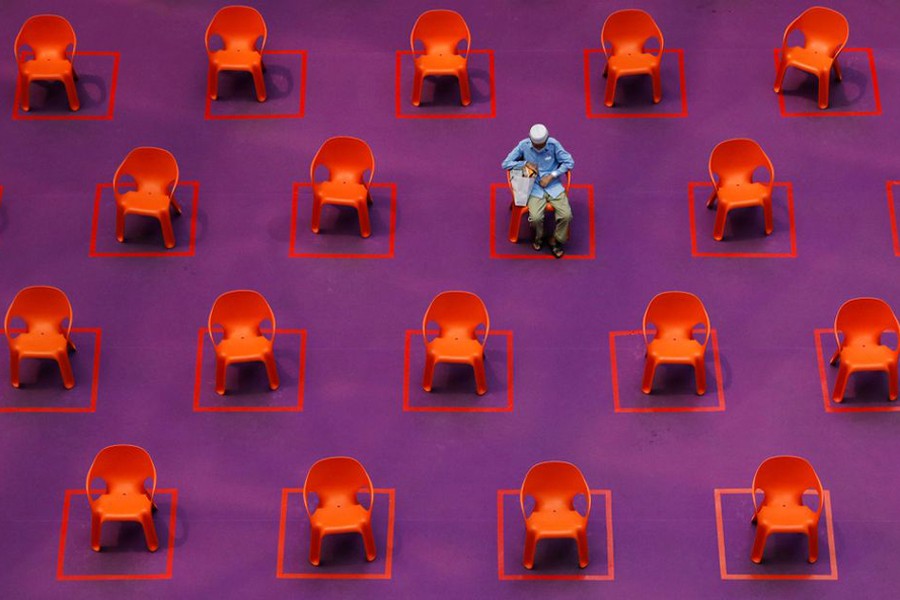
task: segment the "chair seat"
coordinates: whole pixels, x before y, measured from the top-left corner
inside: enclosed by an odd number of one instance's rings
[[[259,360],[262,355],[272,352],[272,341],[263,336],[245,336],[240,334],[223,340],[216,346],[216,353],[232,362],[246,362]]]
[[[122,520],[133,519],[142,514],[152,512],[152,502],[145,494],[132,492],[118,492],[101,495],[93,504],[93,510],[106,519],[115,520]]]
[[[646,53],[625,53],[610,56],[608,60],[608,67],[620,75],[639,74],[647,73],[659,64],[659,57]]]
[[[791,65],[802,70],[815,74],[822,72],[827,72],[831,69],[833,62],[833,58],[827,54],[814,49],[809,49],[801,47],[791,47],[786,50],[785,58],[786,62]]]
[[[460,70],[466,67],[466,58],[459,55],[439,53],[440,54],[429,54],[420,56],[415,59],[416,68],[431,74],[455,74]]]
[[[542,537],[572,537],[585,528],[586,524],[586,518],[576,511],[566,510],[544,510],[539,512],[534,510],[526,521],[526,528],[530,531],[540,533]]]
[[[65,336],[59,333],[53,332],[44,332],[39,331],[35,332],[22,333],[10,341],[12,349],[18,353],[34,357],[38,357],[45,356],[51,359],[61,352],[65,352],[67,347],[67,342]]]
[[[21,72],[25,75],[34,78],[55,78],[70,74],[72,71],[72,64],[68,59],[62,58],[40,58],[27,61],[20,65]]]
[[[119,202],[127,212],[139,214],[154,215],[160,212],[168,209],[171,201],[169,195],[159,190],[151,189],[125,192],[120,198]]]
[[[648,355],[660,361],[671,363],[677,363],[692,364],[694,360],[703,356],[704,352],[703,346],[695,340],[680,338],[658,338],[651,341],[647,349]]]
[[[429,354],[438,356],[442,362],[469,362],[483,355],[483,346],[476,340],[468,338],[450,337],[440,337],[433,340],[427,344],[426,350]]]
[[[246,50],[237,49],[233,50],[221,50],[214,52],[210,55],[210,62],[219,69],[226,70],[249,70],[260,65],[262,61],[262,54],[255,50]]]
[[[757,522],[767,527],[770,531],[795,532],[804,532],[816,524],[816,513],[806,506],[800,505],[769,505],[761,508],[757,516]]]
[[[367,199],[368,192],[365,186],[359,183],[343,181],[327,181],[316,185],[316,191],[323,202],[335,204],[342,204],[353,205]]]
[[[887,346],[870,344],[858,344],[860,345],[846,346],[841,349],[840,356],[840,360],[849,367],[862,370],[880,370],[886,368],[887,365],[898,360],[896,352]]]
[[[718,188],[716,193],[718,200],[732,207],[750,206],[759,205],[768,195],[768,187],[760,183],[739,184],[727,185]]]
[[[326,530],[332,533],[353,532],[359,531],[370,519],[370,514],[363,506],[358,505],[322,507],[317,508],[310,518],[311,523],[314,528]]]

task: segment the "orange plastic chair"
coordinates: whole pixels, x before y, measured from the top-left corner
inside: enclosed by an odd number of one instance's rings
[[[4,328],[9,345],[11,362],[10,369],[12,386],[18,388],[20,384],[19,373],[19,366],[22,359],[52,359],[58,363],[65,389],[74,388],[75,381],[68,355],[69,350],[75,351],[75,346],[70,337],[73,314],[71,305],[65,293],[57,288],[48,286],[31,286],[19,291],[9,307],[5,317]],[[24,332],[19,332],[10,326],[14,319],[21,319],[25,324]]]
[[[425,76],[453,76],[458,79],[462,106],[468,106],[471,102],[471,98],[467,67],[467,62],[471,40],[469,28],[461,15],[453,10],[430,10],[421,14],[416,21],[411,32],[410,43],[414,58],[415,70],[412,95],[412,103],[415,107],[420,105],[422,86]],[[461,41],[465,41],[466,46],[464,55],[459,54],[458,46]],[[416,48],[416,41],[422,42],[425,51],[420,53]]]
[[[425,344],[425,365],[423,383],[423,389],[429,393],[432,389],[432,384],[435,365],[439,363],[467,364],[472,366],[475,377],[477,395],[486,394],[487,387],[484,363],[484,346],[488,337],[490,324],[487,310],[482,300],[475,294],[463,291],[446,291],[437,295],[432,301],[423,318],[422,331]],[[427,327],[429,323],[437,323],[439,330],[438,336],[429,341]],[[482,325],[484,329],[481,340],[478,339],[478,330]]]
[[[227,367],[232,364],[252,362],[264,362],[271,391],[279,388],[279,379],[274,355],[275,319],[272,309],[263,296],[258,292],[250,290],[236,290],[221,294],[215,301],[211,310],[208,321],[208,332],[214,346],[216,355],[216,392],[221,395],[225,394],[225,383]],[[266,337],[261,330],[261,325],[265,322],[271,322],[271,337]],[[221,340],[217,342],[215,337],[219,332],[223,334]]]
[[[819,86],[818,97],[818,107],[825,110],[829,104],[829,88],[832,68],[839,82],[843,79],[837,57],[847,42],[849,35],[849,25],[846,18],[840,13],[832,9],[816,6],[808,9],[788,25],[785,31],[781,51],[781,58],[777,71],[774,87],[776,94],[781,92],[784,75],[788,67],[794,67],[818,77]],[[788,38],[792,32],[799,30],[804,35],[804,43],[802,47],[788,47]]]
[[[714,188],[706,206],[711,209],[718,199],[713,235],[714,239],[719,241],[723,239],[728,212],[732,209],[759,206],[763,208],[765,233],[769,235],[773,232],[772,192],[774,184],[774,168],[770,160],[758,143],[750,139],[743,138],[723,141],[714,148],[709,158],[709,172]],[[767,183],[753,182],[754,171],[759,167],[765,167],[770,178]]]
[[[507,180],[510,192],[513,197],[510,203],[510,220],[508,238],[511,243],[517,243],[518,241],[522,218],[528,215],[528,206],[516,206],[514,199],[514,193],[512,189],[510,171],[507,170]],[[571,171],[567,171],[565,189],[567,195],[571,184]],[[554,212],[553,206],[548,203],[545,208],[545,213],[550,213]]]
[[[589,553],[587,535],[587,524],[591,506],[591,496],[589,487],[581,471],[572,463],[561,461],[548,461],[539,463],[531,467],[525,477],[520,492],[520,506],[525,519],[526,535],[523,564],[526,569],[533,569],[537,542],[543,539],[556,538],[575,538],[578,547],[579,567],[584,569],[589,563]],[[574,500],[578,495],[584,495],[586,502],[585,515],[580,514],[575,508]],[[530,515],[526,512],[525,499],[530,496],[535,500],[535,506]]]
[[[321,210],[324,204],[354,207],[358,213],[361,237],[366,238],[372,234],[368,209],[368,205],[372,203],[370,188],[375,168],[374,156],[369,146],[359,138],[339,136],[327,139],[316,153],[310,166],[310,177],[313,193],[313,210],[310,229],[315,233],[319,233]],[[328,180],[316,182],[315,172],[320,165],[328,170]],[[364,181],[364,175],[368,170],[368,178]]]
[[[135,521],[142,525],[148,550],[154,552],[160,547],[153,520],[153,513],[158,509],[153,501],[157,479],[156,469],[149,454],[142,448],[132,445],[114,445],[105,448],[97,454],[86,477],[86,489],[92,517],[91,526],[91,546],[94,551],[100,551],[101,532],[103,523],[109,521]],[[91,486],[94,479],[101,479],[106,487],[98,496]],[[150,489],[146,488],[149,479]]]
[[[753,481],[753,491],[754,513],[752,522],[758,526],[750,559],[755,563],[761,563],[768,536],[772,533],[802,533],[808,536],[809,552],[808,559],[810,563],[815,563],[818,557],[818,524],[823,506],[823,487],[815,471],[807,460],[794,456],[775,456],[764,460],[755,473]],[[811,488],[818,494],[818,507],[815,512],[803,504],[803,494]],[[757,503],[757,490],[762,490],[764,495],[762,503]]]
[[[310,520],[310,563],[315,566],[320,565],[321,546],[323,537],[333,534],[358,533],[363,537],[367,562],[375,561],[376,549],[371,521],[374,502],[374,488],[368,473],[358,461],[349,457],[331,457],[318,460],[309,470],[303,488],[304,505]],[[368,496],[368,506],[361,505],[356,495],[361,491]],[[314,511],[310,510],[310,494],[316,494],[318,503]]]
[[[208,95],[213,100],[217,99],[218,76],[221,71],[235,71],[250,72],[253,77],[258,102],[266,101],[266,90],[263,74],[265,69],[262,57],[267,35],[267,28],[262,16],[257,10],[248,6],[228,6],[219,10],[214,16],[207,29],[205,39],[209,61],[208,82]],[[221,39],[223,46],[222,50],[212,50],[211,41],[216,35]]]
[[[704,361],[711,328],[709,318],[705,308],[699,298],[691,293],[679,291],[667,291],[656,295],[647,306],[643,317],[642,330],[646,348],[645,366],[641,390],[646,394],[651,393],[656,367],[660,364],[685,364],[694,366],[696,383],[696,394],[703,395],[706,390],[705,366]],[[705,328],[703,342],[698,342],[694,337],[694,329],[698,324]],[[652,323],[657,329],[652,341],[648,340],[647,323]]]
[[[172,154],[164,149],[152,147],[138,147],[131,151],[119,166],[114,177],[113,188],[116,204],[116,237],[119,242],[124,242],[125,224],[125,217],[130,214],[152,217],[160,221],[165,247],[171,249],[176,245],[170,210],[174,209],[179,216],[183,211],[174,197],[174,193],[178,183],[179,173],[177,162]],[[128,176],[132,179],[135,189],[126,189]]]
[[[856,298],[847,301],[839,309],[834,322],[834,331],[837,348],[830,362],[832,366],[840,362],[832,398],[837,403],[842,402],[849,376],[857,371],[885,371],[888,377],[889,391],[889,399],[894,402],[898,396],[898,359],[900,348],[892,348],[882,344],[882,336],[885,331],[900,335],[900,323],[889,305],[882,300],[874,298]],[[839,335],[843,332],[843,342]]]
[[[662,94],[660,67],[664,44],[663,35],[652,17],[646,12],[636,9],[627,9],[614,12],[606,19],[601,31],[601,42],[607,61],[603,74],[607,80],[605,94],[605,106],[613,107],[617,82],[620,77],[638,75],[650,75],[652,82],[654,103],[660,103]],[[646,49],[647,42],[658,38],[659,48],[656,54]]]
[[[30,84],[34,81],[59,81],[64,84],[71,111],[79,111],[80,105],[75,84],[77,77],[73,64],[76,46],[76,36],[71,24],[62,16],[46,14],[29,17],[22,26],[15,40],[14,49],[18,70],[20,96],[19,100],[21,109],[26,112],[30,110],[29,97]]]

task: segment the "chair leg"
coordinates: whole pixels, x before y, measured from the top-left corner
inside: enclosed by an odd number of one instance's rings
[[[216,364],[216,393],[220,395],[224,395],[226,391],[225,386],[227,366],[228,366],[224,359],[217,357]]]
[[[777,69],[775,81],[773,89],[775,93],[780,93],[782,90],[783,79],[786,72],[787,66],[784,56],[782,58]]]
[[[471,99],[470,84],[468,76],[467,69],[463,69],[457,75],[459,83],[461,102],[462,106],[467,106],[471,104]]]
[[[376,559],[377,555],[373,531],[372,529],[371,522],[364,525],[361,533],[363,538],[366,556],[367,561],[371,562]]]
[[[432,387],[433,377],[436,361],[435,357],[426,352],[423,380],[423,389],[427,392],[432,392]]]
[[[702,356],[696,360],[694,365],[696,385],[696,391],[697,395],[704,395],[706,390],[706,374],[704,361],[704,357]]]
[[[707,201],[706,206],[708,209],[712,209],[715,202],[717,198],[717,189],[714,185],[711,195]]]
[[[720,202],[719,203],[716,210],[714,225],[713,238],[717,241],[721,241],[723,238],[727,220],[728,208]]]
[[[771,235],[774,229],[774,225],[772,203],[771,198],[767,198],[769,199],[763,201],[764,225],[764,230],[766,235]]]
[[[252,74],[258,102],[264,102],[267,97],[263,72],[261,66],[252,69]]]
[[[280,384],[274,353],[270,352],[265,355],[264,362],[269,382],[270,390],[277,390]]]
[[[155,552],[159,547],[159,543],[153,520],[152,511],[148,511],[141,516],[141,524],[143,528],[147,547],[150,552]]]
[[[101,542],[102,520],[98,513],[92,513],[91,522],[91,547],[93,551],[98,552],[101,550],[100,540]]]
[[[513,204],[510,210],[510,221],[509,225],[508,238],[511,243],[517,243],[518,241],[522,215],[526,212]]]
[[[830,71],[819,75],[818,105],[819,109],[824,109],[828,108],[829,102]]]
[[[214,66],[210,65],[208,72],[208,87],[207,91],[208,95],[211,100],[217,100],[217,94],[218,72]]]
[[[367,202],[365,201],[357,205],[358,218],[359,218],[360,233],[361,237],[366,238],[370,237],[371,233],[371,225]]]
[[[751,553],[751,561],[757,564],[761,563],[768,535],[768,530],[760,525],[757,525],[757,529]]]
[[[653,92],[653,103],[658,104],[661,100],[662,96],[661,77],[659,66],[651,71],[652,86]]]
[[[11,385],[15,388],[20,388],[19,368],[20,360],[19,354],[11,351],[10,354],[10,365]]]
[[[589,551],[586,528],[578,531],[576,541],[578,546],[579,564],[580,569],[588,566],[589,562]]]
[[[889,401],[895,401],[898,397],[898,366],[897,362],[890,363],[887,371],[889,390]]]
[[[609,72],[607,76],[604,104],[608,107],[613,107],[618,76],[615,72]]]
[[[833,69],[834,69],[837,81],[842,81],[842,74],[840,66],[838,62],[837,56],[834,60],[833,65]]]
[[[322,537],[320,530],[311,526],[310,531],[310,548],[309,561],[314,566],[319,566],[320,560]]]
[[[57,354],[56,358],[61,374],[64,386],[67,389],[72,389],[75,385],[75,381],[70,361],[66,349]]]
[[[120,242],[124,242],[125,220],[125,212],[122,208],[117,206],[116,217],[116,239]]]
[[[839,368],[832,396],[832,400],[836,403],[840,403],[843,399],[843,398],[850,373],[848,368],[842,363]]]
[[[313,201],[313,205],[311,223],[311,231],[314,233],[319,233],[320,227],[320,218],[322,206],[322,201],[319,197],[314,197]]]
[[[27,112],[30,110],[30,81],[27,77],[23,76],[19,78],[20,107],[22,111]]]
[[[78,111],[80,107],[80,103],[77,94],[74,78],[70,75],[63,78],[63,81],[67,96],[69,106],[71,111]]]
[[[412,102],[413,106],[420,106],[421,94],[424,78],[424,73],[418,69],[416,69],[414,76],[412,92]]]
[[[830,360],[830,365],[833,366],[837,364],[840,356],[841,349],[842,348],[838,347],[832,356]]]
[[[159,213],[158,218],[160,222],[165,247],[168,249],[175,248],[176,242],[171,219],[170,210],[169,212],[168,206],[163,212]]]
[[[808,562],[811,563],[816,563],[818,556],[818,529],[817,524],[810,527],[807,534],[809,547]]]
[[[534,560],[537,542],[537,538],[535,534],[527,530],[524,549],[523,562],[523,566],[527,569],[532,569],[534,565]]]
[[[653,380],[657,363],[655,360],[648,356],[645,360],[644,374],[642,380],[642,392],[645,394],[650,394],[652,389]]]
[[[487,390],[486,376],[483,355],[476,358],[473,363],[473,367],[476,384],[476,393],[479,395],[484,395]]]

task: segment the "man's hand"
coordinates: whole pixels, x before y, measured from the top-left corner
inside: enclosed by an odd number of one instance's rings
[[[548,185],[552,182],[554,178],[551,174],[547,174],[541,178],[539,183],[542,187],[546,187]]]

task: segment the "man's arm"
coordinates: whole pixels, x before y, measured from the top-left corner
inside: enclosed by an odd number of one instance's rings
[[[574,168],[574,161],[572,156],[564,149],[562,145],[557,142],[556,153],[556,159],[559,165],[555,171],[556,177],[559,177]]]
[[[510,170],[516,168],[520,168],[525,165],[523,148],[520,142],[508,155],[501,165],[504,170]]]

